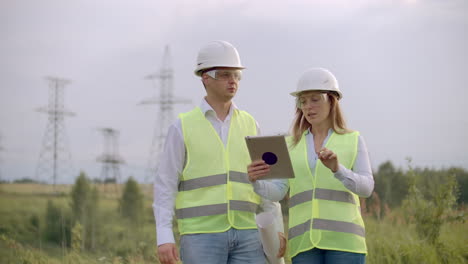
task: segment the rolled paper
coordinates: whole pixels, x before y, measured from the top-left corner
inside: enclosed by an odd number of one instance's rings
[[[275,206],[272,211],[263,212],[256,215],[256,221],[264,251],[268,264],[284,264],[284,258],[276,258],[280,247],[280,242],[278,232],[284,232],[282,215],[280,203],[275,203],[274,202]]]

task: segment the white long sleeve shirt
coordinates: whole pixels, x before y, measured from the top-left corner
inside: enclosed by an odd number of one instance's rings
[[[156,234],[158,246],[167,243],[175,243],[174,235],[172,229],[172,224],[174,216],[175,201],[178,190],[179,179],[182,173],[186,160],[186,152],[182,129],[181,120],[177,119],[169,128],[163,150],[160,156],[160,160],[154,183],[154,196],[153,209],[156,222]],[[224,121],[217,118],[216,113],[204,98],[200,105],[201,109],[208,121],[212,124],[225,146],[226,146],[233,109],[238,109],[234,103],[232,103],[228,114]],[[257,131],[259,134],[259,128],[257,123]],[[264,207],[268,207],[268,205],[263,204]]]
[[[372,193],[374,186],[374,181],[372,172],[367,148],[364,140],[362,136],[359,136],[358,141],[357,154],[354,166],[351,171],[340,164],[338,171],[334,173],[334,177],[341,181],[347,189],[361,197],[369,197]],[[255,192],[264,198],[274,201],[278,201],[283,199],[288,190],[289,186],[287,180],[280,179],[276,180],[259,180],[254,183],[253,184]],[[306,140],[308,151],[308,162],[312,172],[315,168],[318,157],[315,150],[313,134],[309,130],[306,134]],[[334,130],[330,129],[326,138],[323,143],[322,147],[324,147],[333,131]]]

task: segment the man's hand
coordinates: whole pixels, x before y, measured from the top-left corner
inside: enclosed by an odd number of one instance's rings
[[[176,264],[178,260],[179,262],[179,257],[177,249],[175,244],[173,243],[167,243],[159,246],[158,247],[158,253],[159,261],[163,264]]]
[[[269,165],[265,163],[266,162],[260,159],[261,160],[256,160],[249,164],[247,169],[248,173],[248,177],[251,182],[255,182],[257,179],[267,175],[270,172]]]
[[[286,250],[287,240],[283,233],[282,232],[278,232],[278,234],[280,242],[280,247],[278,252],[277,257],[278,258],[284,257]]]

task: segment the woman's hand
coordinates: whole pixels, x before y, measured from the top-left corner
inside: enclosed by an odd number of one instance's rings
[[[337,172],[339,168],[339,164],[337,156],[333,151],[326,148],[323,148],[319,151],[318,156],[318,157],[325,166],[330,169],[333,173]]]
[[[251,182],[255,182],[257,179],[267,175],[270,172],[269,165],[264,162],[266,161],[260,160],[255,160],[250,164],[248,165],[247,170],[249,179]]]

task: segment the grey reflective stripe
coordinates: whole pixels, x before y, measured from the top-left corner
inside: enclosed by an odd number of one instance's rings
[[[313,221],[312,228],[318,230],[325,230],[330,231],[350,233],[364,237],[365,237],[365,229],[361,226],[348,222],[331,220],[323,219],[314,219]],[[300,224],[289,229],[288,234],[289,240],[290,240],[305,233],[310,230],[310,219],[304,223]]]
[[[207,187],[225,184],[227,184],[227,174],[219,174],[217,175],[207,176],[199,178],[182,181],[179,184],[179,191],[187,191]],[[245,173],[234,171],[229,171],[229,177],[230,181],[238,182],[243,183],[250,183],[247,174]]]
[[[187,208],[177,209],[175,213],[178,219],[190,218],[194,217],[207,216],[213,215],[226,214],[227,212],[227,204],[223,203],[224,204],[219,204],[200,206],[193,207]]]
[[[230,210],[234,210],[251,212],[255,213],[257,210],[258,206],[257,204],[245,201],[235,200],[230,200]]]
[[[289,208],[291,208],[301,203],[307,202],[312,200],[313,190],[309,190],[293,195],[289,200]]]
[[[310,220],[306,221],[306,222],[293,227],[288,230],[288,239],[290,240],[297,236],[301,235],[310,230]]]
[[[243,183],[249,183],[250,185],[250,181],[248,179],[247,173],[245,173],[234,171],[230,171],[229,174],[229,180],[231,181]]]
[[[190,218],[195,217],[215,215],[222,214],[227,214],[227,204],[223,203],[224,204],[219,204],[200,206],[178,209],[176,211],[176,215],[178,219]],[[230,203],[230,209],[232,210],[252,212],[256,212],[258,206],[257,204],[245,201],[231,200]]]
[[[227,182],[227,174],[219,174],[217,175],[209,176],[183,181],[182,180],[179,184],[179,191],[187,191],[212,186],[226,184]]]
[[[315,191],[315,198],[317,199],[335,201],[350,203],[355,204],[355,201],[353,197],[349,192],[317,188]],[[290,198],[289,203],[289,209],[299,204],[310,201],[312,200],[313,190],[309,190],[296,194]]]
[[[314,219],[312,227],[314,229],[318,229],[332,231],[350,233],[364,237],[365,237],[365,230],[363,227],[353,223],[341,221],[328,220],[324,219]]]
[[[324,189],[319,188],[315,189],[315,198],[319,199],[343,202],[355,204],[355,201],[353,197],[349,192],[325,189]]]

